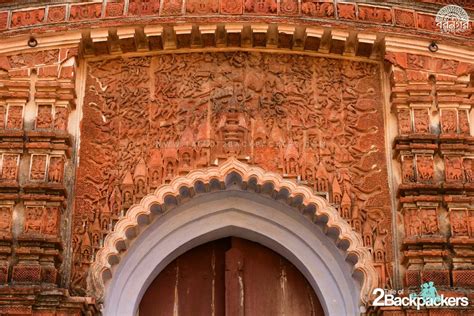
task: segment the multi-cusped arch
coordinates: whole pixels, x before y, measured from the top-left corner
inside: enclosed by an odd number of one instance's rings
[[[349,315],[359,313],[359,308],[367,304],[378,279],[369,250],[363,246],[361,238],[328,202],[325,198],[315,195],[310,188],[283,178],[279,175],[231,158],[218,166],[192,171],[188,175],[175,178],[172,182],[161,186],[153,193],[143,198],[139,204],[132,206],[106,238],[103,247],[97,254],[90,273],[88,283],[90,292],[105,303],[105,315],[134,315],[143,294],[150,283],[167,264],[181,254],[195,246],[214,239],[233,235],[261,242],[289,259],[301,270],[315,290],[327,315],[342,313]]]

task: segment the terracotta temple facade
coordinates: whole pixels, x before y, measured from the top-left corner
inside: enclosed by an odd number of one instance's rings
[[[0,315],[135,315],[137,302],[114,312],[117,288],[141,249],[146,249],[145,235],[156,235],[154,223],[172,217],[174,209],[185,209],[207,194],[264,196],[273,203],[284,204],[287,211],[323,233],[317,235],[349,281],[343,285],[322,251],[319,256],[337,290],[333,291],[311,273],[313,268],[295,250],[293,254],[318,297],[326,315],[474,315],[474,219],[474,35],[474,3],[468,0],[370,1],[294,0],[190,0],[0,1]],[[424,282],[434,282],[439,294],[471,299],[469,307],[422,309],[372,306],[374,288],[395,290],[404,295],[418,291]],[[445,34],[436,23],[436,13],[447,4],[459,4],[471,17],[468,31]],[[284,219],[271,218],[278,227],[286,227]],[[349,302],[341,308],[331,303],[339,299]],[[171,250],[167,263],[180,255]],[[310,244],[305,252],[321,250]],[[187,243],[175,241],[176,250]]]

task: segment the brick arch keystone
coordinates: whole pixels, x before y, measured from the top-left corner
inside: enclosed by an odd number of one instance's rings
[[[352,266],[351,274],[357,271],[360,279],[360,287],[359,306],[367,306],[370,300],[373,289],[377,286],[378,275],[373,263],[372,255],[367,248],[363,246],[361,236],[340,216],[335,208],[331,206],[326,199],[313,193],[310,188],[287,179],[276,173],[266,171],[259,167],[249,165],[234,158],[230,158],[219,166],[206,168],[193,171],[185,176],[178,176],[172,181],[157,188],[155,192],[144,197],[139,204],[133,205],[117,223],[112,231],[105,239],[103,246],[98,252],[91,267],[88,279],[88,293],[103,302],[109,288],[110,281],[114,278],[116,268],[127,255],[128,249],[133,246],[133,241],[151,225],[155,218],[170,213],[175,208],[192,200],[196,196],[218,191],[249,191],[275,199],[286,201],[289,207],[295,211],[299,210],[305,216],[297,215],[307,222],[323,224],[324,232],[333,235],[332,242],[335,248],[342,248],[345,257]]]

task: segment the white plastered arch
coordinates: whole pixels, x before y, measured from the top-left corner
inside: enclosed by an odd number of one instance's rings
[[[373,265],[370,253],[362,244],[361,239],[327,202],[324,198],[314,195],[310,189],[282,178],[278,174],[266,172],[260,168],[247,165],[231,158],[219,167],[214,167],[192,172],[186,176],[177,178],[169,184],[158,188],[155,193],[144,198],[140,204],[132,207],[124,218],[118,222],[113,232],[107,236],[104,247],[98,253],[91,270],[89,285],[91,292],[104,301],[104,315],[118,315],[135,316],[142,296],[152,281],[166,265],[189,249],[209,241],[229,236],[236,236],[258,242],[272,249],[288,259],[303,273],[315,290],[327,315],[359,315],[361,306],[366,305],[377,282],[377,273]],[[236,173],[243,182],[256,181],[260,186],[271,183],[273,192],[283,190],[289,194],[289,200],[299,196],[301,205],[314,205],[314,210],[309,219],[295,208],[268,195],[244,189],[240,185],[226,184],[227,178]],[[186,201],[153,219],[149,225],[138,225],[140,215],[150,216],[152,205],[163,205],[168,197]],[[223,189],[204,193],[180,198],[181,188],[191,188],[197,184],[208,184],[212,181],[220,181]],[[112,278],[104,286],[103,272],[110,274]],[[110,258],[119,258],[120,263],[112,267]],[[323,229],[314,223],[318,218],[323,218]],[[353,273],[357,270],[361,277],[360,283],[353,277]],[[118,244],[127,245],[127,250],[120,252]],[[357,261],[353,266],[346,258]],[[133,239],[131,231],[139,235]],[[333,234],[332,238],[323,233]],[[340,250],[335,244],[342,245]]]

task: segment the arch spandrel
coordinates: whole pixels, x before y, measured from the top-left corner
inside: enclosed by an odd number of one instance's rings
[[[267,172],[260,168],[246,164],[232,157],[217,167],[211,167],[191,172],[187,175],[175,178],[171,183],[163,185],[153,193],[143,198],[140,203],[131,207],[124,217],[119,220],[114,229],[105,239],[104,245],[98,252],[91,268],[89,283],[89,290],[97,297],[101,299],[107,295],[107,286],[104,280],[105,275],[111,276],[113,281],[115,268],[109,263],[121,261],[127,256],[127,251],[123,252],[123,244],[133,246],[133,238],[128,237],[127,230],[136,229],[141,232],[146,231],[146,226],[138,228],[139,216],[153,216],[151,211],[152,205],[163,205],[162,209],[166,209],[165,197],[173,196],[179,201],[181,188],[193,188],[197,181],[206,184],[213,180],[218,180],[222,185],[221,190],[240,190],[245,191],[245,185],[236,185],[232,183],[225,185],[227,179],[230,175],[237,174],[241,177],[242,183],[246,183],[251,179],[255,179],[258,185],[271,184],[275,193],[283,189],[287,190],[289,194],[289,201],[296,196],[302,197],[300,207],[313,205],[314,213],[303,215],[313,222],[324,217],[326,229],[334,228],[338,231],[337,241],[345,241],[344,251],[347,256],[354,257],[349,261],[356,261],[351,272],[360,271],[363,276],[360,293],[360,304],[363,305],[369,302],[373,288],[377,285],[378,279],[377,272],[374,267],[372,256],[368,249],[364,247],[361,238],[325,199],[316,195],[308,188],[286,179],[275,173]],[[183,204],[193,204],[192,198],[183,201]],[[291,207],[294,212],[300,213],[296,207]],[[116,256],[119,260],[111,260],[111,256]],[[256,194],[267,195],[261,192],[252,192]],[[195,196],[204,195],[207,193],[199,193]],[[336,248],[338,242],[332,246]]]

